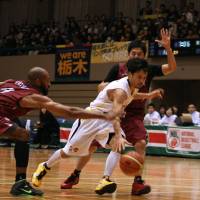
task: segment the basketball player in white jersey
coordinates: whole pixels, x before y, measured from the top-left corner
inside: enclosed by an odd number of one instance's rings
[[[39,164],[37,169],[34,173],[32,178],[32,182],[34,186],[40,186],[42,179],[49,170],[55,164],[61,159],[71,156],[85,156],[89,154],[89,148],[93,140],[95,140],[100,143],[104,147],[109,146],[112,150],[120,152],[124,147],[127,142],[123,137],[125,135],[120,126],[120,121],[119,119],[124,109],[128,104],[133,99],[137,89],[143,86],[147,77],[148,65],[146,61],[142,59],[130,59],[127,64],[128,72],[128,76],[118,80],[112,82],[105,87],[98,95],[94,101],[90,103],[88,110],[94,110],[98,112],[112,112],[116,114],[116,118],[112,122],[110,121],[94,119],[87,120],[77,119],[74,123],[71,130],[67,143],[64,148],[58,150],[45,162]],[[109,137],[109,133],[114,133],[112,139]]]

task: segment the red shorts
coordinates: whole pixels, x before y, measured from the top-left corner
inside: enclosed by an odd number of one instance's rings
[[[146,140],[146,130],[144,126],[143,120],[140,119],[135,117],[126,117],[128,118],[123,118],[122,121],[121,126],[123,130],[125,133],[127,141],[135,145],[136,142],[140,140]]]
[[[5,132],[10,128],[14,126],[14,123],[9,119],[5,117],[0,116],[0,135],[1,135]]]

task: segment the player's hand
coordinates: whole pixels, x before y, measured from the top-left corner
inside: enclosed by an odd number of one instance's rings
[[[161,88],[159,88],[151,92],[150,93],[150,99],[152,99],[157,98],[162,99],[164,95],[164,90]]]
[[[126,139],[121,136],[119,136],[115,135],[113,139],[113,143],[112,150],[116,152],[120,152],[119,153],[123,151],[121,150],[125,150],[125,144],[131,145],[131,143],[129,143]]]
[[[161,40],[156,40],[154,41],[158,43],[165,48],[167,50],[171,48],[170,42],[171,38],[171,33],[167,30],[169,29],[165,29],[163,28],[160,30]]]

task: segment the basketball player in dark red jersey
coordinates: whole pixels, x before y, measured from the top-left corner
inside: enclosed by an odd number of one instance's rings
[[[41,195],[44,193],[42,191],[34,189],[26,180],[26,171],[28,163],[29,155],[29,147],[28,143],[29,139],[29,134],[27,130],[21,127],[20,128],[18,117],[24,115],[31,110],[45,108],[54,114],[67,118],[94,118],[105,119],[109,120],[113,118],[112,114],[107,115],[96,113],[89,111],[76,107],[69,107],[55,102],[46,96],[50,85],[50,80],[48,72],[42,68],[38,67],[34,67],[29,71],[28,76],[28,81],[14,80],[8,80],[0,83],[0,137],[5,137],[13,140],[17,142],[16,143],[14,152],[16,161],[16,176],[15,183],[12,187],[10,193],[14,195],[19,195],[23,194],[32,195]]]
[[[146,131],[143,122],[145,105],[146,101],[144,100],[134,100],[126,107],[126,116],[121,120],[121,125],[126,135],[126,139],[134,146],[136,151],[144,157],[145,157],[146,139]],[[155,40],[165,48],[167,55],[168,64],[164,64],[159,66],[149,64],[148,74],[145,86],[140,89],[139,92],[148,92],[151,82],[154,77],[168,75],[176,70],[176,62],[170,44],[170,35],[168,31],[169,30],[161,29],[160,33],[161,35],[161,40]],[[95,192],[99,194],[110,193],[114,192],[116,188],[116,184],[109,179],[112,173],[120,158],[120,154],[116,152],[111,151],[107,159],[103,178],[100,182],[100,184],[96,187]],[[79,176],[81,171],[86,164],[89,160],[90,156],[79,158],[76,168],[72,174],[62,183],[61,188],[68,189],[79,182]],[[112,67],[105,80],[98,87],[99,91],[106,86],[109,82],[126,76],[127,72],[126,63],[116,65]],[[128,59],[135,58],[144,58],[146,53],[146,48],[145,44],[140,41],[131,42],[128,48]],[[149,185],[146,185],[142,179],[142,172],[136,176],[132,185],[132,195],[140,195],[149,193],[151,189]],[[149,97],[144,97],[144,99],[151,99],[157,96],[156,91],[151,92]],[[91,153],[97,149],[94,145],[91,148]]]

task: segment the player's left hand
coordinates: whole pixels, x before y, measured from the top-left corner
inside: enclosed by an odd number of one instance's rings
[[[159,88],[149,93],[150,94],[150,98],[148,99],[152,99],[157,98],[162,99],[164,95],[164,90],[161,88]]]
[[[123,151],[121,150],[125,150],[125,144],[131,145],[131,143],[129,143],[126,139],[121,136],[117,136],[115,135],[113,139],[114,141],[113,140],[112,150],[116,152],[120,152],[119,153]]]
[[[165,29],[163,28],[160,30],[161,40],[155,40],[155,42],[157,42],[166,49],[166,50],[171,48],[170,42],[171,38],[171,33],[167,30],[169,29]]]

